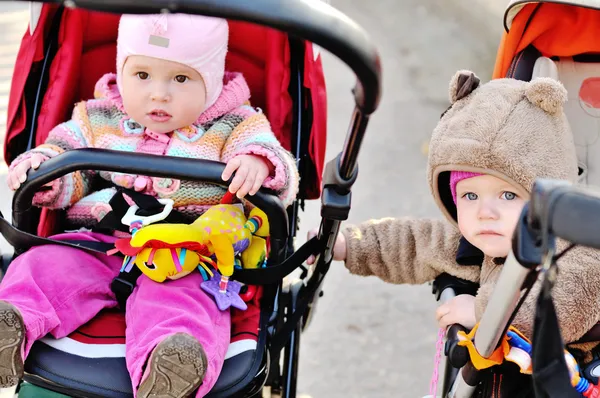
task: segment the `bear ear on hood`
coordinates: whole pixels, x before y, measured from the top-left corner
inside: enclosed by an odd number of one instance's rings
[[[452,105],[457,101],[465,97],[473,92],[480,84],[480,79],[472,71],[464,70],[459,70],[454,76],[451,80],[449,89],[450,101]]]
[[[546,77],[540,77],[531,81],[526,88],[525,95],[531,103],[539,107],[549,114],[554,115],[561,112],[563,108],[563,105],[568,99],[567,91],[559,81]]]

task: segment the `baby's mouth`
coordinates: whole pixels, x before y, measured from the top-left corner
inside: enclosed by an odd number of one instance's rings
[[[503,235],[495,231],[491,230],[483,230],[478,233],[478,235],[491,236],[501,236]]]
[[[154,110],[147,114],[153,121],[160,122],[165,122],[171,119],[172,117],[168,112],[161,110]]]

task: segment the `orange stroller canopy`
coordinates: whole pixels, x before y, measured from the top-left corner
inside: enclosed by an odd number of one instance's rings
[[[580,0],[567,2],[561,1],[535,1],[513,0],[509,5],[505,13],[504,20],[505,32],[500,43],[493,74],[493,78],[505,77],[515,56],[531,44],[546,57],[558,56],[565,57],[588,53],[600,53],[600,0]]]

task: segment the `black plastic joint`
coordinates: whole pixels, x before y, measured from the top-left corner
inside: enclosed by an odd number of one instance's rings
[[[341,195],[332,187],[324,187],[322,195],[322,199],[321,216],[326,219],[343,221],[347,219],[350,210],[351,202],[351,194],[349,191],[346,195]]]
[[[541,243],[541,234],[531,227],[528,222],[529,203],[527,203],[523,209],[513,235],[512,248],[515,257],[522,266],[530,269],[534,269],[543,262],[543,249]],[[555,241],[550,237],[550,242]]]
[[[128,295],[132,293],[135,287],[135,285],[130,282],[119,277],[117,277],[112,281],[111,285],[111,289],[117,288],[116,289],[120,292],[124,293]]]
[[[327,163],[323,175],[323,184],[324,188],[333,187],[338,193],[343,194],[348,193],[355,182],[357,178],[358,174],[358,166],[356,166],[351,175],[349,179],[344,179],[340,173],[340,169],[341,153],[336,158]]]
[[[459,346],[458,343],[459,342],[458,333],[460,331],[467,333],[468,330],[462,326],[458,324],[454,324],[448,329],[447,334],[447,340],[444,348],[444,352],[453,368],[461,369],[469,360],[469,355],[468,350],[466,346]]]
[[[344,179],[340,173],[340,154],[336,158],[327,163],[323,176],[323,185],[321,215],[324,218],[342,221],[347,219],[350,210],[351,202],[351,188],[356,180],[358,173],[358,167],[355,168],[350,179]]]
[[[466,365],[470,358],[468,350],[466,346],[458,346],[458,340],[454,340],[447,342],[445,349],[447,353],[448,360],[453,367],[459,369]]]

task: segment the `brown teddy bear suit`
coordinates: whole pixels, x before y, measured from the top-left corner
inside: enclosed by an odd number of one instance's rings
[[[535,178],[550,178],[576,182],[578,171],[574,141],[562,107],[567,97],[563,85],[551,79],[541,78],[528,83],[511,79],[497,79],[480,86],[479,80],[472,72],[459,71],[452,80],[450,86],[451,107],[442,117],[434,131],[431,139],[427,175],[432,194],[448,221],[429,219],[392,218],[369,221],[358,226],[350,226],[343,231],[347,241],[346,267],[354,274],[366,276],[374,275],[390,283],[422,284],[446,273],[481,284],[476,299],[476,318],[480,319],[502,268],[502,261],[484,255],[480,264],[468,266],[457,264],[457,253],[461,239],[456,220],[456,209],[450,193],[449,178],[450,171],[457,170],[484,173],[498,177],[530,192]],[[559,276],[553,295],[562,335],[567,344],[578,340],[600,320],[600,252],[578,246],[559,260]],[[532,333],[536,300],[539,290],[539,281],[534,287],[513,321],[513,325],[530,338]],[[587,353],[596,343],[589,343],[576,347]],[[559,242],[558,251],[566,247],[565,242]]]

